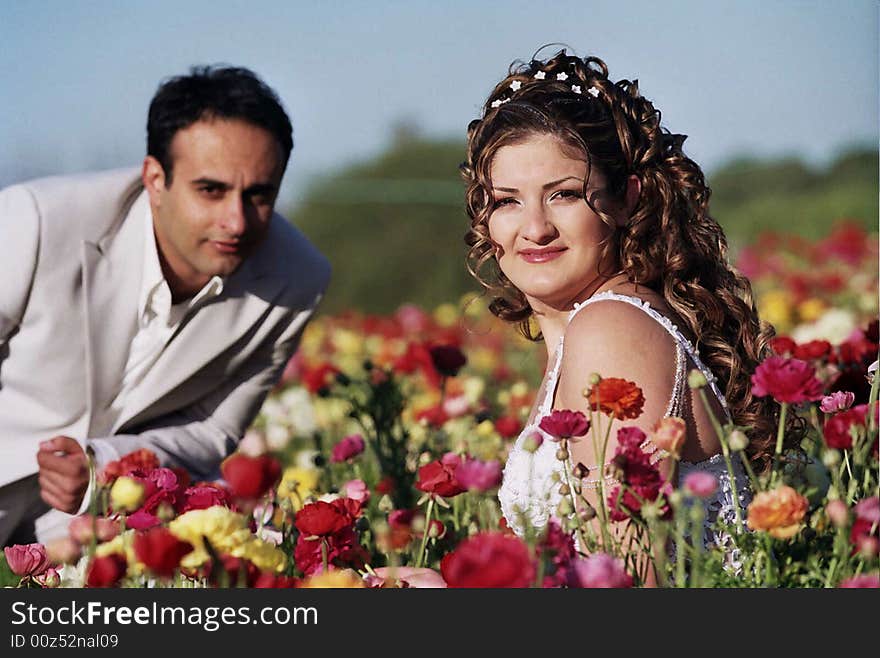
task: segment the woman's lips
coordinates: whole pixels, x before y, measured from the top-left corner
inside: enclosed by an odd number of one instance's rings
[[[554,247],[556,248],[536,249],[527,249],[518,251],[520,257],[527,262],[532,263],[544,263],[556,259],[567,249],[563,247]]]

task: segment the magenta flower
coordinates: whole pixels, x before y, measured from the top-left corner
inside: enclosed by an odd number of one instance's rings
[[[555,410],[550,415],[542,417],[539,426],[542,430],[548,434],[555,440],[566,439],[570,440],[585,435],[589,430],[590,426],[590,422],[583,413],[579,411],[563,410]]]
[[[623,561],[603,553],[594,553],[585,558],[573,562],[573,586],[584,588],[627,588],[632,587],[633,582],[632,578],[625,570]]]
[[[50,564],[45,548],[41,543],[33,543],[32,544],[7,546],[4,550],[7,563],[10,569],[18,576],[36,576],[41,574],[46,571]]]
[[[840,588],[880,588],[880,574],[874,573],[870,574],[862,574],[850,578],[842,582],[837,586]]]
[[[365,446],[365,442],[362,436],[358,434],[354,434],[344,438],[333,447],[331,457],[331,462],[336,463],[340,463],[350,460],[364,452]]]
[[[718,486],[718,481],[716,477],[710,473],[703,471],[695,471],[688,474],[684,479],[683,486],[688,492],[697,497],[702,498],[707,498],[714,494]]]
[[[773,356],[768,358],[759,365],[751,378],[753,394],[758,397],[771,396],[780,403],[796,403],[819,400],[823,394],[823,385],[816,376],[815,368],[807,362],[798,359]]]
[[[462,462],[456,469],[456,478],[460,484],[469,490],[484,492],[500,485],[502,478],[502,469],[499,460],[483,461],[476,459],[469,459]]]
[[[851,392],[837,391],[823,398],[820,404],[820,409],[825,413],[836,413],[850,408],[854,402],[855,398],[854,394]]]

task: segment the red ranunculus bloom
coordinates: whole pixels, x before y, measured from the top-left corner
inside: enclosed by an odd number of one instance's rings
[[[622,521],[641,511],[641,500],[655,502],[664,492],[664,481],[656,465],[651,464],[650,456],[640,447],[646,437],[643,431],[635,427],[624,427],[619,430],[617,436],[618,443],[613,461],[620,469],[623,481],[633,491],[625,490],[621,495],[621,487],[615,486],[608,495],[607,501],[610,512],[609,516],[612,521]],[[661,508],[661,512],[664,517],[672,513],[665,501]]]
[[[438,345],[428,348],[434,368],[443,376],[448,377],[454,377],[466,363],[467,359],[459,347],[452,345]]]
[[[821,359],[829,355],[832,349],[830,342],[823,340],[815,340],[796,346],[793,355],[795,358],[808,361],[811,360]]]
[[[787,356],[792,354],[797,347],[796,342],[789,337],[785,336],[777,336],[770,341],[770,346],[774,353],[780,356]]]
[[[504,438],[514,438],[518,436],[523,427],[522,424],[516,417],[509,415],[498,418],[494,421],[494,425],[497,432]]]
[[[645,400],[641,389],[634,383],[621,378],[603,378],[588,391],[587,398],[593,411],[600,412],[620,420],[637,418],[641,413]]]
[[[552,588],[561,587],[570,582],[572,565],[577,556],[572,535],[563,531],[557,520],[550,518],[548,522],[545,534],[536,548],[538,558],[542,552],[549,557],[552,567],[545,576],[542,584],[542,588]]]
[[[855,518],[851,529],[850,540],[854,547],[854,552],[861,551],[872,554],[880,554],[880,497],[874,496],[860,501],[853,508]]]
[[[823,434],[825,442],[828,447],[844,450],[852,449],[853,443],[852,428],[863,427],[867,424],[867,405],[858,405],[832,416],[824,423]]]
[[[98,480],[100,484],[107,486],[113,483],[116,478],[124,475],[128,475],[136,471],[145,473],[151,470],[159,467],[159,461],[157,456],[150,450],[143,448],[127,454],[118,460],[112,461],[105,465],[98,476]]]
[[[771,396],[780,403],[798,403],[819,400],[823,395],[823,384],[816,378],[815,368],[807,362],[797,359],[773,356],[768,358],[759,365],[751,378],[753,394],[758,397]]]
[[[341,568],[349,567],[361,569],[370,557],[360,544],[354,526],[355,521],[362,511],[361,507],[356,501],[346,498],[339,498],[328,504],[321,501],[306,506],[297,515],[295,522],[301,532],[294,550],[294,559],[297,566],[304,574],[311,575],[320,572],[323,568],[322,546],[326,543],[328,564]],[[308,538],[318,533],[307,534],[309,530],[331,529],[334,525],[332,512],[324,508],[314,510],[315,519],[304,518],[306,525],[300,527],[300,514],[309,507],[322,504],[330,506],[343,521],[336,523],[337,530],[321,535],[321,541]],[[311,520],[315,521],[314,526],[308,524]]]
[[[281,466],[277,459],[269,455],[261,455],[253,457],[242,453],[235,453],[223,461],[221,469],[224,478],[233,494],[241,498],[253,500],[259,498],[272,488],[279,481],[281,474]]]
[[[179,539],[166,528],[162,527],[157,527],[143,531],[138,531],[135,535],[133,546],[135,554],[138,560],[148,567],[153,574],[165,578],[171,578],[180,564],[181,559],[193,550],[192,544]]]
[[[551,436],[554,440],[567,439],[575,440],[578,437],[584,436],[589,430],[590,426],[590,422],[582,412],[578,411],[572,411],[567,410],[557,410],[546,416],[541,419],[539,426],[542,430]]]
[[[127,569],[127,563],[125,558],[117,552],[109,555],[100,557],[95,557],[90,563],[86,574],[85,583],[87,587],[96,588],[104,588],[115,587],[125,574]]]
[[[230,492],[221,486],[216,484],[205,483],[187,488],[184,493],[183,501],[181,506],[180,513],[184,513],[191,510],[206,509],[210,507],[218,505],[234,509],[231,498]]]
[[[259,574],[252,586],[255,588],[296,588],[299,582],[296,578],[263,571]]]
[[[322,537],[335,533],[349,525],[350,521],[348,515],[337,506],[323,501],[317,501],[306,505],[296,514],[295,525],[304,536],[311,537],[315,536]]]
[[[333,447],[331,457],[331,462],[336,463],[340,463],[352,459],[365,451],[365,442],[363,437],[359,434],[353,434],[345,437],[341,440]]]
[[[467,491],[455,477],[456,465],[444,463],[441,459],[422,466],[418,471],[418,477],[415,487],[420,491],[445,497],[451,497]]]
[[[441,572],[448,586],[452,588],[525,588],[532,584],[535,578],[535,562],[527,546],[521,539],[498,532],[482,532],[461,542],[456,549],[443,557],[441,563]]]
[[[340,373],[339,369],[328,363],[324,363],[313,367],[303,367],[301,378],[303,384],[312,394],[316,394],[322,389],[326,388],[333,383],[335,375]]]

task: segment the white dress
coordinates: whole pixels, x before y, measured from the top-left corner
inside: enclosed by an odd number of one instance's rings
[[[530,422],[523,430],[510,449],[499,494],[501,509],[509,527],[521,537],[524,533],[522,514],[536,530],[543,528],[556,509],[561,499],[558,481],[564,481],[562,463],[556,457],[557,446],[538,426],[542,417],[551,413],[564,349],[564,334],[560,341],[549,372],[538,398],[540,402]],[[701,361],[697,351],[672,322],[639,298],[607,291],[598,294],[575,306],[568,316],[568,323],[582,309],[598,301],[611,300],[630,304],[643,311],[664,327],[676,343],[675,383],[665,416],[681,416],[687,384],[687,369],[688,360],[704,374],[712,391],[729,418],[727,403],[718,387],[716,378]],[[727,545],[730,538],[713,530],[712,526],[719,517],[731,525],[735,522],[734,496],[723,455],[719,453],[706,460],[694,463],[679,461],[678,482],[693,471],[706,471],[716,476],[719,486],[714,495],[705,501],[706,510],[705,525],[706,531],[705,542]],[[733,460],[734,477],[743,515],[751,497],[748,480],[739,461]],[[546,439],[533,454],[523,448],[524,440],[537,431]],[[562,479],[554,481],[554,472]]]

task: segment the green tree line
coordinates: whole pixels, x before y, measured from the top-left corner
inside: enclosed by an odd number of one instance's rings
[[[400,139],[378,158],[344,168],[313,184],[300,205],[287,215],[330,259],[335,274],[322,310],[331,313],[351,308],[374,313],[388,313],[410,301],[428,307],[458,299],[462,294],[478,290],[464,266],[466,247],[462,240],[468,225],[458,167],[464,156],[464,144],[456,141],[434,141],[410,137]],[[771,160],[739,158],[706,175],[712,192],[710,211],[724,229],[733,250],[754,239],[759,232],[773,230],[815,239],[827,233],[834,220],[848,218],[857,220],[874,233],[878,222],[878,152],[867,148],[851,148],[822,170],[811,167],[796,157]]]

